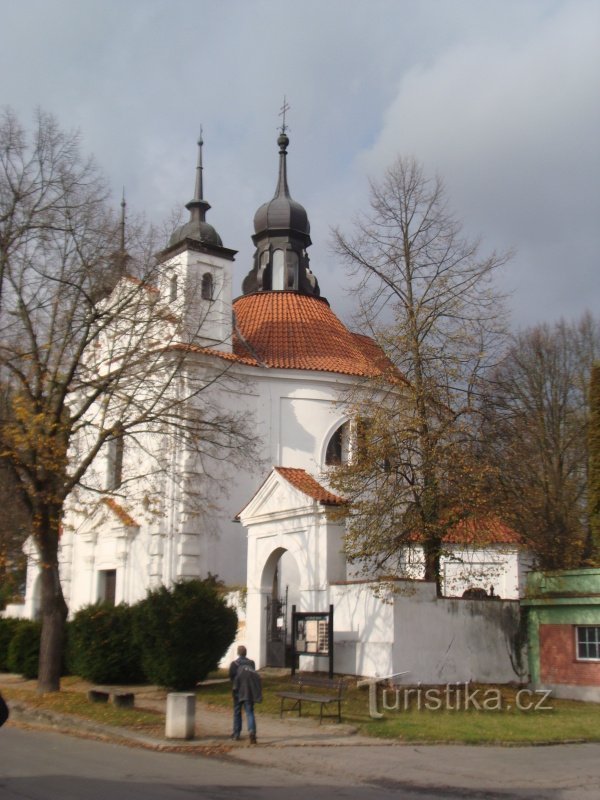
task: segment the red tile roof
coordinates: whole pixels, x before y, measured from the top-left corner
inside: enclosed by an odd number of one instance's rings
[[[444,543],[461,545],[472,544],[482,546],[492,544],[510,544],[517,545],[522,543],[518,533],[503,523],[499,518],[492,516],[464,519],[460,521],[450,529],[444,538]]]
[[[135,521],[125,509],[111,497],[106,497],[101,500],[117,517],[122,523],[128,527],[139,527],[139,523]]]
[[[278,368],[322,371],[368,377],[376,376],[393,367],[376,343],[368,337],[350,332],[331,310],[326,301],[289,291],[255,293],[238,298],[233,305],[237,329],[234,333],[233,351],[236,356],[247,363],[249,359],[264,365]]]
[[[330,492],[308,473],[305,470],[297,468],[274,467],[274,470],[288,481],[292,485],[308,496],[317,501],[323,505],[343,505],[346,501],[342,498]]]

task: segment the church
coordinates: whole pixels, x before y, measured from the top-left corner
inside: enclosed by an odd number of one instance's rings
[[[223,375],[214,384],[212,404],[242,416],[252,428],[258,445],[253,460],[242,465],[226,456],[213,462],[210,493],[198,504],[192,480],[175,480],[185,474],[190,454],[174,450],[170,474],[161,484],[160,513],[152,514],[122,479],[131,456],[126,442],[105,448],[96,471],[104,485],[95,496],[93,510],[83,513],[74,500],[68,509],[61,538],[61,579],[70,614],[94,602],[135,603],[150,590],[185,578],[216,576],[228,586],[240,620],[238,636],[259,666],[283,666],[292,646],[302,669],[324,669],[323,657],[334,658],[335,671],[364,676],[409,672],[414,682],[435,683],[452,680],[507,681],[519,679],[517,644],[518,598],[524,579],[524,559],[512,533],[501,526],[491,532],[488,547],[476,550],[459,541],[451,543],[443,565],[445,598],[436,598],[435,586],[420,579],[420,565],[413,566],[410,580],[397,580],[397,586],[374,592],[374,583],[353,574],[344,554],[344,524],[334,510],[345,502],[328,487],[327,470],[349,456],[353,425],[342,400],[347,390],[377,373],[385,357],[372,338],[348,330],[321,294],[317,274],[309,265],[310,225],[306,209],[290,195],[287,164],[289,140],[284,124],[278,138],[278,170],[275,195],[254,214],[254,259],[236,300],[231,276],[235,254],[206,219],[210,206],[203,196],[202,141],[199,146],[193,199],[186,204],[190,220],[176,229],[159,259],[158,293],[162,304],[177,318],[192,285],[197,290],[194,303],[185,312],[200,322],[192,337],[197,373]],[[35,617],[40,604],[36,555],[30,543],[24,616]],[[461,598],[465,589],[479,587],[480,594],[493,583],[497,600]],[[307,615],[304,628],[292,627],[292,607]]]

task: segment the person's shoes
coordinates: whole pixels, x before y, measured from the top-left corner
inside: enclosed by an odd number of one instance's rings
[[[239,741],[240,739],[240,735],[235,733],[231,735],[230,739],[235,741]]]
[[[249,741],[250,739],[250,744],[257,744],[257,739],[255,734],[250,734]]]

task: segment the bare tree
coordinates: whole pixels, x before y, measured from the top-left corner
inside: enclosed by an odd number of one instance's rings
[[[424,547],[426,579],[439,582],[440,559],[447,530],[468,514],[483,513],[488,500],[486,470],[477,465],[477,451],[473,444],[473,415],[483,373],[496,360],[504,329],[503,299],[493,286],[493,276],[508,258],[508,254],[479,255],[479,242],[468,240],[448,210],[443,183],[439,178],[429,179],[415,160],[399,158],[386,172],[380,183],[371,182],[370,209],[356,219],[352,236],[335,230],[335,248],[357,282],[355,289],[363,318],[397,370],[362,388],[353,401],[355,413],[366,417],[357,456],[333,474],[333,484],[350,499],[347,544],[349,556],[370,568],[400,570],[402,553],[417,542]]]
[[[596,566],[600,566],[600,362],[596,362],[591,369],[589,400],[590,414],[588,443],[589,455],[588,503],[590,522],[589,542],[585,552],[586,563]]]
[[[543,324],[524,331],[515,336],[505,358],[494,374],[487,432],[488,455],[498,466],[499,483],[505,497],[505,514],[521,535],[542,569],[558,569],[579,566],[585,559],[585,544],[589,537],[587,498],[588,476],[588,429],[589,421],[588,390],[592,366],[600,351],[600,325],[587,313],[578,323]]]
[[[166,307],[156,286],[159,277],[152,236],[130,234],[127,259],[120,238],[119,224],[108,210],[106,185],[94,164],[81,158],[77,136],[63,132],[51,116],[39,112],[31,141],[12,113],[6,111],[0,125],[0,257],[2,296],[0,323],[0,373],[10,401],[0,427],[1,455],[12,471],[19,493],[31,516],[31,532],[40,558],[42,630],[39,679],[40,691],[58,690],[66,608],[59,576],[58,551],[66,499],[86,491],[98,491],[95,460],[108,446],[117,452],[123,440],[144,454],[144,459],[129,459],[126,479],[139,487],[140,471],[156,486],[169,467],[169,457],[183,441],[188,452],[197,454],[193,465],[188,464],[182,480],[191,481],[191,471],[203,472],[201,481],[206,481],[211,470],[203,469],[203,460],[232,454],[239,457],[252,442],[241,420],[233,413],[227,414],[214,397],[214,386],[232,380],[224,361],[208,357],[204,348],[195,345],[188,309]],[[125,265],[136,277],[124,275]],[[111,487],[118,493],[122,480]]]

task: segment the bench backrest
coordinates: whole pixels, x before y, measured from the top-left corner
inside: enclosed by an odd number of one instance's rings
[[[336,678],[330,679],[326,677],[309,673],[301,673],[293,676],[292,681],[295,684],[302,690],[303,688],[327,691],[341,696],[345,687],[345,683],[343,678]]]

